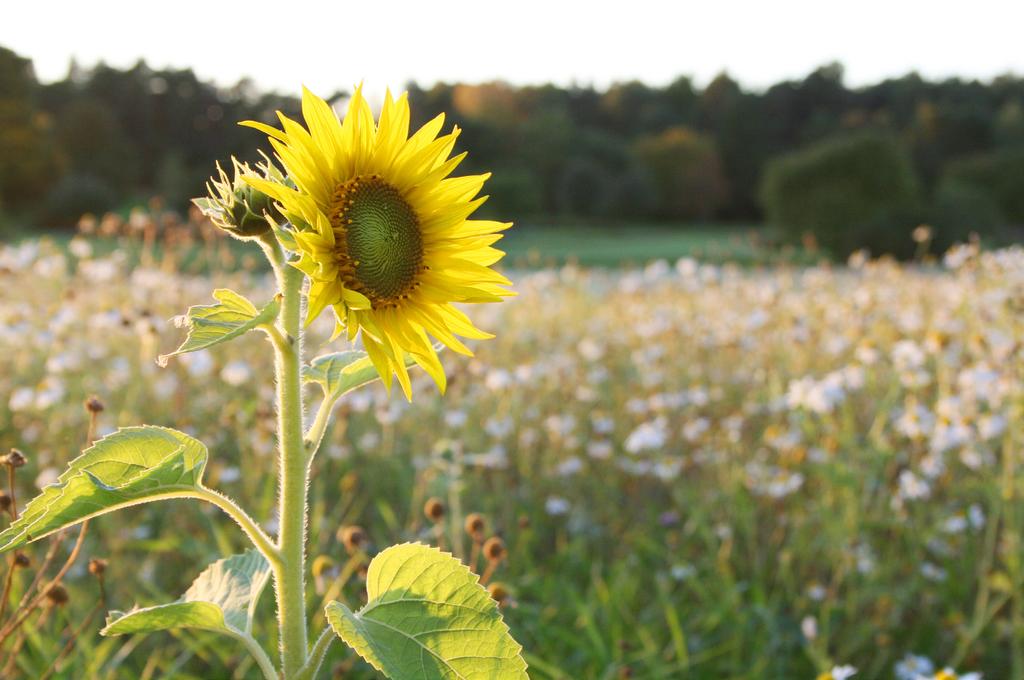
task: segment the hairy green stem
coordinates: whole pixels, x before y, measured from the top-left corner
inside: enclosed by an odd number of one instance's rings
[[[258,524],[240,507],[228,497],[214,490],[203,487],[198,490],[190,493],[193,497],[204,500],[218,507],[235,520],[254,545],[264,556],[272,566],[280,563],[280,557],[278,549]]]
[[[295,677],[306,663],[308,650],[305,608],[305,550],[308,474],[308,460],[302,431],[303,407],[300,376],[302,347],[301,302],[302,273],[286,263],[280,246],[271,238],[261,242],[274,268],[282,301],[278,325],[279,334],[271,336],[275,351],[275,368],[277,392],[279,463],[279,532],[278,545],[280,561],[274,570],[283,677],[289,680]]]
[[[242,635],[236,637],[242,642],[253,657],[263,674],[266,680],[277,680],[279,676],[273,662],[259,643],[250,635]]]
[[[319,406],[315,417],[305,436],[305,443],[310,461],[318,450],[323,438],[330,420],[334,405],[337,403],[337,398],[325,397]]]

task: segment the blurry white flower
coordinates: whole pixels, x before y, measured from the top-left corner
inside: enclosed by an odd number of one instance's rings
[[[671,567],[670,572],[673,579],[677,581],[684,581],[696,575],[697,571],[695,567],[691,564],[678,564]]]
[[[445,412],[444,419],[447,426],[453,429],[461,429],[466,424],[468,417],[464,411],[460,410],[451,410]]]
[[[252,372],[248,364],[242,360],[233,360],[224,366],[220,373],[221,379],[228,384],[234,386],[239,386],[249,381],[252,375]]]
[[[939,582],[945,581],[949,575],[946,570],[928,561],[921,563],[920,570],[921,574],[927,579],[932,581]]]
[[[548,514],[552,516],[558,516],[567,514],[571,507],[569,501],[561,497],[555,496],[550,496],[545,503],[545,509]]]
[[[583,467],[583,462],[577,456],[572,456],[559,463],[556,469],[558,474],[561,476],[566,477],[574,475],[581,471]]]
[[[808,586],[806,593],[809,598],[814,601],[823,601],[827,595],[827,590],[822,585],[815,583]]]
[[[13,412],[23,411],[31,407],[35,400],[35,393],[33,389],[26,387],[19,387],[12,392],[8,402],[8,408]]]
[[[928,657],[907,653],[895,666],[895,673],[897,680],[917,680],[918,677],[931,675],[934,671],[934,664]]]
[[[588,443],[586,448],[588,456],[593,458],[602,460],[607,459],[613,454],[613,446],[611,442],[601,440],[603,441],[592,441]]]
[[[68,246],[69,251],[78,259],[88,259],[92,254],[92,247],[88,240],[84,238],[76,236],[69,241]]]
[[[800,627],[803,635],[808,641],[812,641],[816,639],[818,635],[818,628],[816,619],[811,616],[806,616],[801,621]]]
[[[485,381],[485,386],[492,391],[499,391],[507,388],[513,383],[511,373],[503,369],[492,369],[487,375]]]
[[[857,669],[850,665],[844,665],[842,666],[834,666],[826,675],[827,680],[846,680],[857,673]]]
[[[624,447],[627,452],[634,454],[651,450],[658,450],[664,447],[667,441],[668,434],[666,430],[667,420],[662,417],[655,420],[643,423],[631,432],[626,438]]]
[[[901,499],[914,500],[928,498],[931,493],[931,488],[927,481],[923,480],[910,470],[903,470],[900,474],[898,480],[899,487],[898,494]]]

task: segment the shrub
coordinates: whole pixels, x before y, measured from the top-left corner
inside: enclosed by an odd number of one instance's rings
[[[1024,225],[1024,146],[971,157],[951,164],[943,177],[946,181],[955,182],[990,197],[1008,221],[1018,225]]]
[[[960,181],[947,179],[942,182],[937,190],[929,212],[928,223],[934,228],[933,251],[942,252],[955,243],[967,242],[971,234],[990,235],[996,234],[1005,223],[1005,217],[996,202],[986,191]]]
[[[906,255],[913,251],[910,233],[920,220],[919,188],[908,154],[893,137],[883,133],[863,132],[824,141],[771,161],[766,169],[762,184],[761,195],[767,218],[790,241],[796,242],[808,234],[814,236],[818,244],[836,256],[843,257],[860,248],[867,248],[875,254],[888,253]]]
[[[64,176],[54,187],[48,195],[42,217],[43,222],[50,226],[73,227],[84,213],[100,214],[112,208],[116,202],[116,194],[106,182],[94,176],[77,174]]]

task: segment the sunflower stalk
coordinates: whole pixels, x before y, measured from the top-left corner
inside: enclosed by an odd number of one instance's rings
[[[277,546],[280,559],[274,568],[274,574],[282,669],[285,678],[292,678],[306,664],[308,647],[305,608],[305,547],[309,456],[305,445],[302,427],[304,412],[301,385],[302,347],[301,302],[302,273],[287,264],[282,248],[273,237],[259,239],[274,270],[282,301],[276,335],[271,335],[275,352],[275,378],[277,387],[279,466],[279,534]]]

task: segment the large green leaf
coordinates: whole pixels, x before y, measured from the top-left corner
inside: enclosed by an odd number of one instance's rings
[[[218,304],[190,307],[185,318],[188,325],[188,335],[180,347],[172,353],[159,356],[157,361],[162,366],[166,365],[170,357],[207,348],[232,339],[258,327],[271,322],[276,318],[279,310],[279,301],[275,298],[259,309],[243,296],[229,289],[216,289],[213,294]]]
[[[196,439],[175,430],[154,426],[124,428],[98,441],[70,463],[69,467],[58,479],[57,483],[45,487],[40,495],[29,502],[18,519],[0,533],[0,552],[7,551],[94,516],[104,514],[120,508],[170,497],[179,497],[200,488],[208,454],[206,447]]]
[[[253,549],[241,554],[222,559],[214,563],[201,573],[182,597],[177,602],[143,608],[136,608],[128,612],[111,611],[108,617],[106,627],[100,632],[104,635],[118,635],[181,628],[198,628],[230,634],[238,637],[250,635],[254,611],[260,595],[270,577],[270,566],[263,555]]]
[[[367,575],[368,603],[355,614],[339,602],[328,603],[326,610],[327,620],[337,635],[373,666],[393,680],[449,680],[528,679],[520,645],[513,640],[495,602],[467,567],[449,554],[421,544],[402,544],[385,549],[372,560]]]

